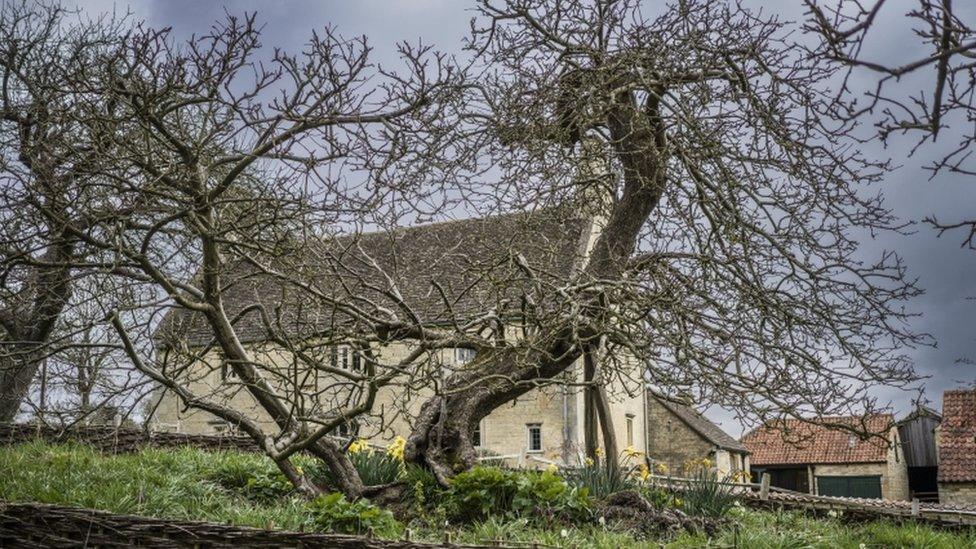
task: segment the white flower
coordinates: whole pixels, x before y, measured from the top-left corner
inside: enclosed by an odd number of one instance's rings
[[[865,543],[860,543],[859,545],[859,549],[867,549],[867,547]]]
[[[598,522],[601,526],[605,526],[606,524],[606,522],[605,517],[601,516],[600,518],[599,516]]]
[[[561,537],[566,538],[567,538],[569,534],[567,529],[563,528],[565,529],[561,529],[560,533]]]
[[[836,518],[838,515],[836,511],[834,510],[829,510],[827,513],[828,516],[832,518]]]

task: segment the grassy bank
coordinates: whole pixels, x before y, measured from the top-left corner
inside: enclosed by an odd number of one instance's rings
[[[346,515],[368,513],[379,520],[377,531],[383,536],[400,536],[404,527],[410,527],[420,539],[440,540],[444,527],[444,510],[428,505],[428,510],[394,520],[388,512],[349,502],[335,500],[311,502],[292,495],[270,462],[261,455],[232,452],[210,452],[193,449],[168,450],[148,449],[132,455],[104,456],[82,446],[34,443],[0,449],[0,499],[87,507],[115,512],[169,518],[204,520],[248,526],[327,531],[344,528],[343,515],[335,512],[337,504]],[[496,540],[529,542],[534,541],[556,546],[595,547],[666,547],[845,548],[877,547],[976,548],[976,533],[942,531],[915,523],[900,525],[881,521],[863,524],[845,524],[841,518],[816,519],[797,512],[760,512],[735,506],[726,514],[725,525],[713,536],[681,534],[665,539],[635,540],[631,530],[615,530],[615,525],[583,520],[564,523],[490,514],[464,524],[448,521],[447,527],[457,532],[455,540],[462,543],[480,543]],[[542,475],[537,482],[557,481]],[[416,501],[403,508],[417,507]]]

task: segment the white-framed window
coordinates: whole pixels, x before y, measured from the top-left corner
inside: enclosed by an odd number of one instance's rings
[[[483,435],[482,422],[479,422],[475,427],[472,436],[472,443],[474,447],[478,448],[483,445]]]
[[[528,452],[540,452],[543,450],[542,437],[542,423],[530,423],[526,425],[527,429],[527,444]]]
[[[474,349],[466,348],[454,348],[454,362],[459,365],[462,365],[472,361],[476,357],[476,352]]]
[[[626,414],[626,432],[627,446],[632,447],[634,444],[634,422],[635,414]]]
[[[332,347],[330,361],[332,367],[347,370],[360,371],[362,368],[362,359],[361,352],[346,345],[339,345]]]

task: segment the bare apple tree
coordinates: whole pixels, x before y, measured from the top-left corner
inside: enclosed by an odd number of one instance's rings
[[[360,418],[380,430],[398,413],[377,404],[382,390],[397,389],[405,400],[425,398],[407,442],[406,457],[432,469],[442,483],[476,460],[471,436],[480,418],[541,385],[580,383],[599,412],[606,382],[617,379],[736,408],[752,420],[872,409],[871,385],[909,385],[916,379],[900,348],[927,341],[907,329],[903,301],[919,293],[894,253],[863,262],[856,239],[866,231],[898,230],[898,222],[868,188],[888,167],[862,157],[844,124],[836,125],[836,65],[808,54],[783,23],[734,6],[702,1],[685,1],[648,20],[635,1],[485,2],[479,2],[464,72],[424,47],[400,46],[404,70],[395,73],[372,64],[366,39],[344,40],[328,28],[296,56],[277,50],[264,57],[254,19],[230,17],[203,35],[180,43],[167,32],[141,27],[125,35],[123,47],[96,56],[98,99],[72,117],[87,135],[99,136],[99,178],[71,184],[73,203],[99,206],[83,221],[45,208],[42,212],[87,253],[73,268],[136,286],[131,299],[117,300],[105,314],[123,351],[139,371],[178,398],[182,406],[212,414],[255,439],[298,489],[309,495],[323,491],[291,462],[296,452],[309,452],[326,463],[339,489],[351,497],[379,493],[384,486],[365,486],[343,449],[347,439],[331,436]],[[442,216],[456,204],[483,214],[525,208],[543,213],[503,215],[501,228],[461,240],[450,223],[419,234],[401,225]],[[474,351],[474,360],[444,368],[438,354],[457,347]],[[569,232],[598,231],[592,249],[581,254]],[[21,189],[33,209],[46,187],[33,179]],[[582,357],[587,364],[581,381],[569,369]],[[380,351],[396,342],[404,351],[394,356]],[[261,413],[240,406],[242,395]]]
[[[517,324],[529,324],[525,337],[484,344],[472,366],[448,379],[442,392],[426,402],[407,444],[407,457],[430,466],[442,481],[476,460],[470,435],[478,421],[499,406],[564,373],[579,357],[602,349],[612,356],[626,350],[648,365],[647,380],[670,393],[682,393],[731,407],[755,422],[782,415],[803,416],[869,410],[876,405],[868,393],[871,385],[911,385],[916,375],[899,349],[928,340],[907,330],[903,301],[919,293],[894,252],[867,263],[859,257],[857,237],[870,231],[898,230],[898,222],[868,188],[887,168],[862,156],[846,127],[834,118],[837,67],[813,57],[791,36],[791,25],[724,2],[688,1],[669,6],[655,19],[645,18],[637,1],[498,2],[481,0],[468,49],[473,56],[477,86],[470,95],[467,134],[480,149],[478,157],[498,168],[490,188],[497,198],[558,197],[573,184],[572,159],[609,164],[609,176],[575,179],[578,194],[609,186],[600,234],[584,268],[572,279],[541,292],[548,299],[524,299],[535,318],[508,311]]]
[[[84,198],[103,197],[114,205],[116,212],[86,226],[64,219],[68,237],[95,251],[87,271],[142,287],[130,301],[105,312],[123,350],[137,369],[179,399],[182,407],[206,411],[255,439],[300,491],[313,495],[323,490],[292,464],[291,456],[306,450],[326,462],[341,491],[354,498],[384,488],[365,486],[343,450],[344,441],[328,437],[371,409],[378,390],[409,373],[396,364],[378,365],[367,348],[378,339],[422,331],[385,310],[364,312],[361,302],[336,300],[321,288],[334,282],[315,261],[338,251],[326,238],[355,223],[383,227],[404,216],[429,216],[437,210],[444,189],[422,184],[447,167],[432,151],[450,153],[452,121],[447,111],[458,85],[448,62],[425,46],[400,45],[401,72],[376,67],[365,38],[346,40],[329,28],[313,36],[304,52],[263,51],[254,15],[220,21],[208,33],[180,43],[166,31],[140,27],[127,34],[121,49],[95,59],[104,86],[99,99],[110,107],[78,120],[88,131],[105,137],[102,145],[112,151],[102,188],[86,187]],[[339,367],[334,351],[341,340],[360,360],[351,368]],[[268,422],[234,400],[239,393],[248,396]],[[464,165],[464,152],[458,151],[449,166]]]

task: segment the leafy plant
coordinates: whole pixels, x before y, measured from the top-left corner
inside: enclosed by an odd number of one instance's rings
[[[588,491],[571,485],[556,473],[549,471],[508,471],[493,467],[479,466],[455,476],[446,495],[446,505],[450,514],[455,518],[464,521],[482,520],[493,515],[523,516],[538,515],[550,516],[555,515],[578,516],[589,511],[590,503]]]
[[[712,517],[721,517],[726,515],[733,506],[737,496],[731,493],[730,487],[721,480],[715,470],[708,468],[699,468],[688,485],[687,489],[683,495],[683,508],[688,514]]]
[[[675,498],[673,494],[666,490],[661,489],[659,488],[649,487],[643,489],[640,491],[643,497],[654,507],[660,509],[673,506],[675,502]]]
[[[287,479],[277,468],[269,467],[267,460],[230,459],[218,463],[214,470],[208,475],[209,479],[224,488],[239,493],[249,499],[257,501],[270,501],[285,496],[293,491],[293,487]]]
[[[433,501],[438,496],[443,494],[444,489],[438,482],[433,472],[424,467],[413,464],[407,464],[401,479],[406,488],[402,497],[402,501],[411,501],[421,508],[425,506],[427,502]]]
[[[371,531],[380,537],[389,537],[396,536],[401,529],[401,525],[396,521],[391,512],[372,505],[367,499],[361,499],[349,502],[342,493],[332,493],[318,497],[309,504],[313,514],[312,522],[319,529],[325,531],[358,535],[367,533]]]

